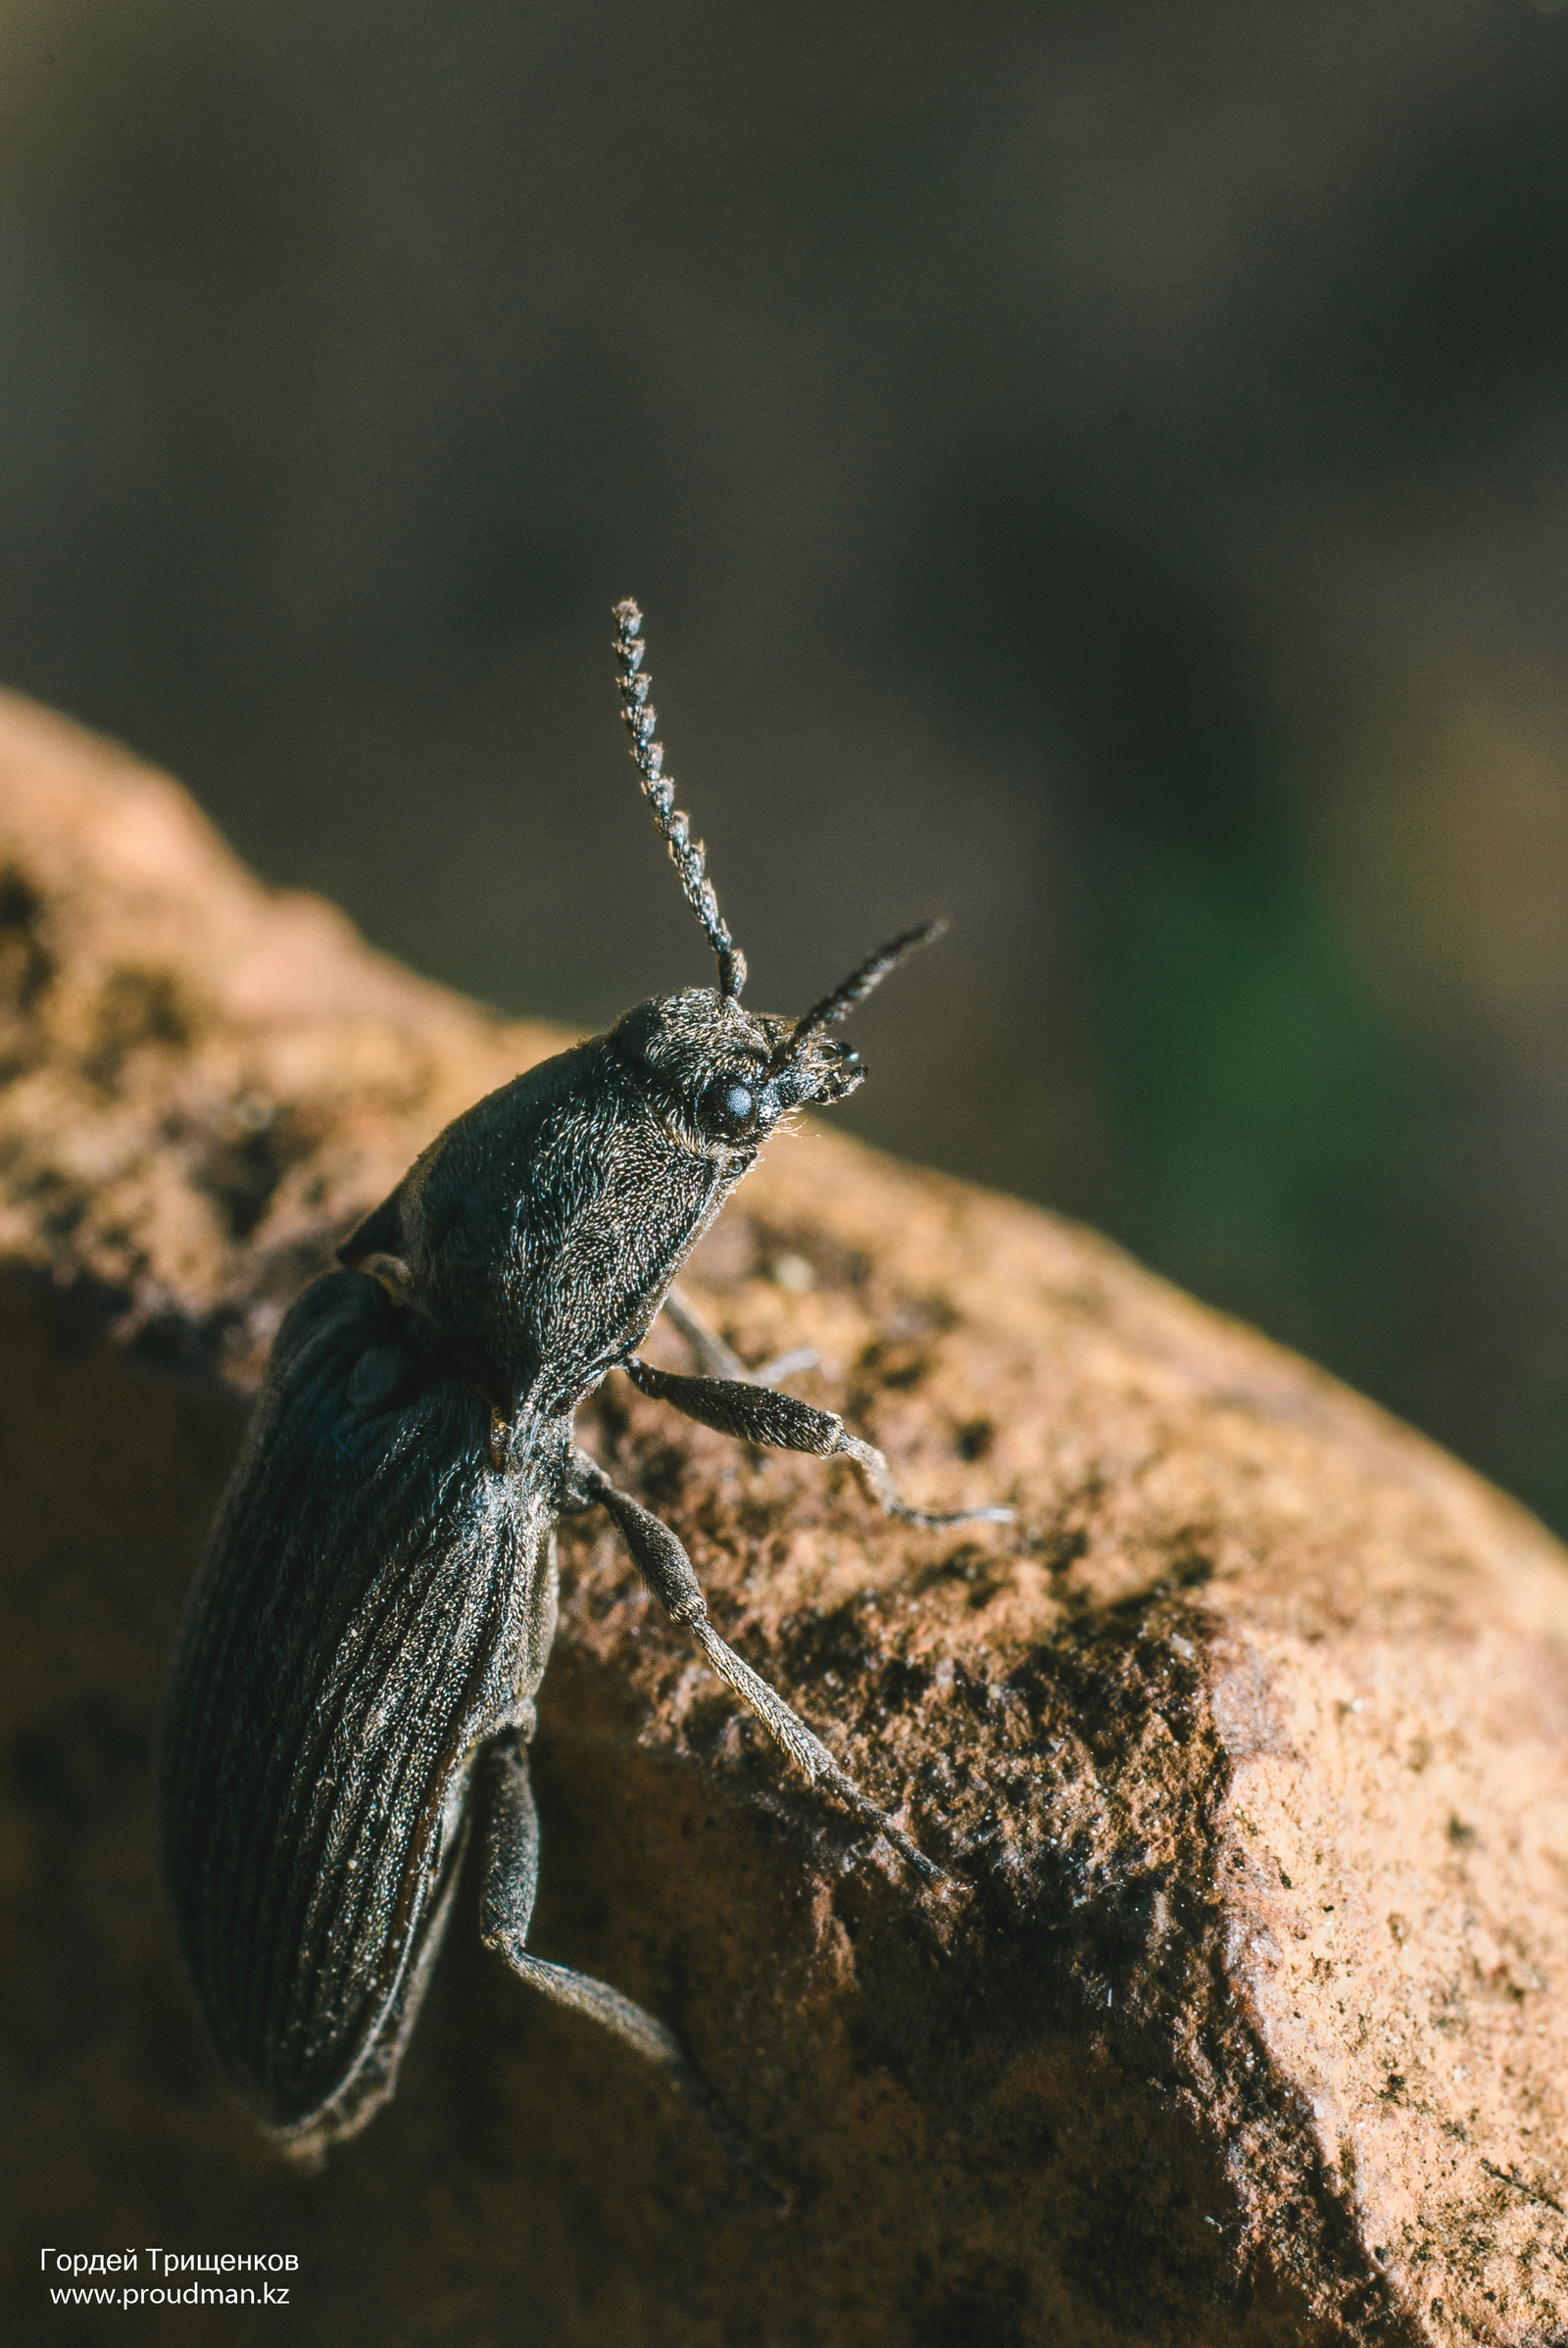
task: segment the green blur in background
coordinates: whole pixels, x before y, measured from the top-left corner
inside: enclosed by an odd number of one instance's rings
[[[799,1009],[886,934],[943,908],[956,928],[860,1017],[872,1080],[844,1119],[887,1146],[1066,1208],[1406,1414],[1568,1528],[1568,13],[1512,0],[1325,0],[1325,5],[795,5],[211,0],[0,0],[0,675],[173,767],[264,874],[338,898],[378,945],[481,997],[591,1028],[642,994],[706,978],[703,951],[640,804],[613,710],[609,606],[643,601],[664,742],[764,1008]]]

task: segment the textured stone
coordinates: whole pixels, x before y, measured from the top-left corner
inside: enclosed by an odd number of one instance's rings
[[[479,1946],[466,1894],[393,2105],[313,2179],[283,2168],[219,2087],[168,1946],[152,1856],[149,1759],[162,1659],[278,1311],[444,1120],[558,1039],[485,1014],[373,956],[329,907],[265,892],[237,867],[174,785],[38,709],[0,702],[0,1485],[5,1496],[5,1900],[11,2337],[97,2340],[123,2321],[49,2308],[39,2248],[295,2251],[291,2337],[683,2347],[1489,2341],[1568,2340],[1563,1976],[1568,1965],[1568,1576],[1542,1528],[1433,1447],[1312,1369],[1174,1293],[1088,1232],[808,1129],[776,1144],[693,1261],[692,1290],[749,1357],[812,1343],[824,1363],[799,1385],[883,1445],[916,1499],[1011,1498],[1014,1528],[925,1534],[887,1524],[838,1467],[748,1453],[615,1386],[585,1418],[586,1437],[686,1538],[723,1628],[969,1887],[928,1894],[788,1772],[645,1598],[611,1536],[593,1525],[563,1542],[567,1600],[537,1745],[547,1849],[535,1945],[612,1979],[675,2024],[793,2207],[762,2210],[680,2106],[593,2027],[533,2002]],[[188,2337],[230,2336],[232,2319],[185,2315]]]

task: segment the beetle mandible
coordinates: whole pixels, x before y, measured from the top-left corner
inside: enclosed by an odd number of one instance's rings
[[[800,1769],[930,1877],[940,1872],[714,1629],[682,1542],[573,1443],[573,1413],[612,1369],[705,1425],[749,1443],[851,1460],[884,1509],[918,1526],[1008,1517],[1002,1507],[930,1514],[900,1500],[881,1453],[822,1412],[753,1377],[670,1288],[682,1262],[789,1110],[845,1099],[864,1070],[831,1031],[937,923],[899,936],[797,1020],[743,1011],[745,969],[662,765],[636,605],[615,609],[619,693],[643,790],[717,965],[718,983],[643,1002],[605,1034],[557,1055],[480,1101],[444,1130],[287,1313],[179,1630],[161,1728],[160,1803],[166,1879],[183,1961],[225,2075],[277,2140],[307,2155],[359,2128],[388,2096],[452,1908],[474,1794],[483,1812],[482,1936],[524,1981],[562,2004],[589,2013],[661,2067],[729,2135],[673,2033],[612,1986],[533,1955],[526,1945],[538,1876],[538,1828],[526,1758],[559,1608],[553,1525],[565,1512],[608,1510],[649,1590]],[[662,1306],[694,1350],[699,1376],[657,1370],[637,1351]]]

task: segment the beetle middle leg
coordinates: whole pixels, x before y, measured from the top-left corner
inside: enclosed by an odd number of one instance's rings
[[[673,1621],[689,1632],[712,1670],[738,1694],[809,1783],[826,1786],[858,1817],[883,1834],[919,1875],[931,1882],[947,1876],[840,1767],[824,1744],[758,1673],[724,1641],[709,1620],[707,1602],[683,1544],[671,1529],[633,1497],[612,1485],[587,1454],[577,1451],[571,1459],[575,1500],[601,1503],[613,1519],[644,1581]]]
[[[534,1955],[525,1947],[538,1886],[540,1834],[523,1736],[514,1730],[499,1737],[489,1748],[481,1926],[483,1944],[501,1954],[520,1979],[556,2003],[590,2017],[618,2036],[659,2069],[701,2117],[726,2153],[765,2198],[777,2203],[783,2199],[760,2173],[734,2128],[699,2076],[672,2030],[609,1983]]]

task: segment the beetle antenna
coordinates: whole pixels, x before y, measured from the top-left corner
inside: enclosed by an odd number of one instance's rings
[[[767,1073],[774,1076],[796,1060],[809,1036],[841,1023],[855,1005],[875,990],[899,963],[915,952],[939,939],[950,926],[946,917],[935,918],[901,934],[864,960],[850,976],[800,1018],[775,1054]]]
[[[614,606],[620,706],[644,792],[689,903],[717,959],[720,995],[737,1001],[748,976],[745,956],[735,945],[720,912],[713,887],[706,875],[704,844],[691,841],[689,817],[673,805],[674,785],[662,772],[663,748],[655,737],[658,716],[650,698],[651,678],[641,671],[645,649],[641,634],[643,613],[631,598]]]

